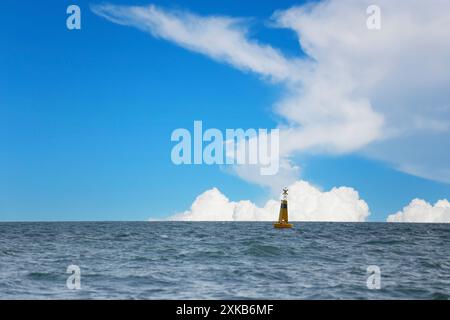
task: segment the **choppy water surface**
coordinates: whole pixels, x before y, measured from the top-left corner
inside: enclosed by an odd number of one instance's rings
[[[0,299],[110,299],[114,298],[125,299],[303,299],[448,299],[450,295],[450,225],[436,224],[342,223],[295,223],[295,229],[279,230],[273,229],[271,223],[219,222],[57,222],[51,223],[0,223]],[[74,264],[81,268],[81,290],[70,290],[66,287],[67,267]],[[381,270],[381,290],[369,290],[366,285],[368,265],[378,265]]]

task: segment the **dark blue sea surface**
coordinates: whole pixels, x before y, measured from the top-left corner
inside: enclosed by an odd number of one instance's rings
[[[278,230],[273,228],[271,223],[257,222],[54,222],[50,223],[0,223],[0,299],[238,299],[448,299],[450,295],[450,225],[436,224],[342,223],[296,223],[293,229]],[[66,273],[68,265],[79,265],[81,272],[81,290],[69,290],[65,283],[70,274]],[[369,290],[366,283],[368,276],[367,269],[368,265],[377,265],[381,271],[381,288]]]

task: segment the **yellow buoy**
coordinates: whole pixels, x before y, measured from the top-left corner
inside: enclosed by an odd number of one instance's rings
[[[294,224],[289,223],[288,220],[288,204],[287,200],[288,190],[287,188],[283,188],[283,197],[281,201],[281,203],[279,215],[278,222],[277,222],[273,224],[275,228],[292,228]]]

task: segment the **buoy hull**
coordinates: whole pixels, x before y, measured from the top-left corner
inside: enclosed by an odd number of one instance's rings
[[[293,224],[289,223],[275,223],[272,225],[276,228],[292,228],[293,226]]]

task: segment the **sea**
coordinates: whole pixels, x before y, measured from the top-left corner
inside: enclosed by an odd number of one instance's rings
[[[448,299],[450,295],[450,224],[341,223],[296,222],[293,229],[274,229],[270,222],[153,222],[12,222],[0,223],[0,299]]]

